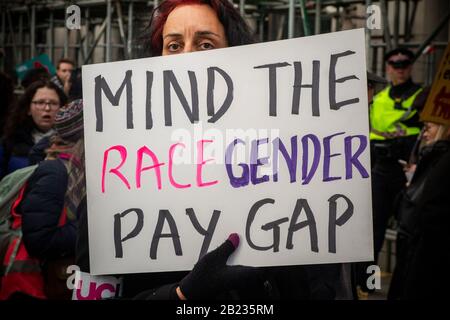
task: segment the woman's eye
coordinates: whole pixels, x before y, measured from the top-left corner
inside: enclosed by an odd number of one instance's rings
[[[175,52],[179,50],[180,48],[180,44],[176,43],[172,43],[168,45],[168,50],[171,52]]]
[[[214,49],[214,47],[211,43],[207,42],[203,42],[205,43],[201,43],[200,46],[201,50],[207,50]]]

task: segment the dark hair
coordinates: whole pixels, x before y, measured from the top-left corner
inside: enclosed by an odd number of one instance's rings
[[[210,6],[216,13],[219,20],[224,28],[229,47],[250,44],[254,42],[252,34],[249,27],[239,13],[228,0],[165,0],[156,8],[153,11],[148,25],[141,37],[143,56],[159,56],[162,54],[163,44],[162,32],[167,19],[170,13],[178,6],[192,4],[205,4]]]
[[[59,87],[49,80],[38,80],[30,85],[26,90],[24,94],[11,110],[8,116],[4,133],[4,141],[6,145],[10,144],[14,138],[14,136],[19,128],[23,129],[27,132],[31,132],[36,126],[32,118],[28,113],[30,109],[31,102],[37,91],[42,88],[48,88],[54,90],[58,95],[61,106],[65,105],[67,99],[63,91]]]
[[[75,66],[75,62],[72,60],[67,58],[63,58],[59,60],[57,64],[57,69],[59,69],[61,63],[67,63],[73,65],[71,66]]]
[[[24,77],[21,82],[21,84],[25,89],[31,85],[33,83],[40,80],[48,80],[52,77],[51,76],[46,68],[42,67],[38,67],[40,68],[34,68],[27,71]]]

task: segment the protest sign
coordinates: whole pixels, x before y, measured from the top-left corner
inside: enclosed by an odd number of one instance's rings
[[[364,31],[360,29],[308,37],[186,54],[83,66],[83,87],[90,259],[92,274],[106,274],[189,270],[201,256],[215,248],[234,232],[240,235],[241,243],[228,263],[256,266],[266,266],[365,261],[373,259],[368,113]]]
[[[434,80],[431,90],[426,102],[424,109],[421,114],[421,121],[428,121],[450,126],[450,42],[447,47],[440,63],[439,69]]]
[[[99,300],[111,298],[117,298],[121,297],[123,284],[122,278],[118,278],[111,276],[94,276],[84,272],[77,270],[75,273],[75,284],[73,290],[72,296],[72,300]]]

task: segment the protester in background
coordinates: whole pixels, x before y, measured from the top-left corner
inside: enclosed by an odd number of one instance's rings
[[[418,112],[424,105],[414,103],[423,89],[412,81],[411,77],[414,55],[409,49],[399,48],[388,52],[385,56],[386,70],[391,82],[386,88],[376,95],[370,110],[370,133],[372,160],[372,188],[374,235],[374,257],[376,262],[383,243],[388,221],[393,214],[393,207],[395,198],[406,183],[406,178],[399,160],[408,161],[412,150],[421,129]]]
[[[55,83],[66,95],[68,95],[70,87],[70,78],[71,74],[75,67],[75,63],[72,60],[65,58],[61,59],[60,59],[57,65],[56,75],[54,75],[51,79],[51,81]]]
[[[50,136],[54,133],[53,128],[55,117],[61,106],[65,104],[66,100],[64,95],[55,84],[48,81],[37,81],[30,85],[14,108],[11,111],[8,117],[2,140],[3,156],[0,160],[0,171],[3,176],[15,170],[29,165],[28,154],[33,145],[43,138]]]
[[[46,155],[45,151],[50,145],[50,137],[48,136],[43,138],[32,147],[28,155],[30,165],[34,164],[38,164],[39,162],[43,161]],[[77,68],[71,73],[69,94],[68,97],[68,101],[69,103],[73,101],[82,99],[82,88],[81,69]]]
[[[45,299],[71,299],[71,293],[67,287],[67,266],[74,264],[77,229],[76,212],[81,199],[85,193],[84,156],[82,103],[78,100],[61,109],[56,116],[55,125],[57,135],[52,138],[52,145],[47,151],[47,157],[45,161],[41,162],[27,182],[20,204],[16,207],[13,224],[21,224],[23,239],[18,249],[19,255],[11,255],[12,250],[7,251],[10,255],[5,257],[5,262],[13,259],[12,271],[2,277],[0,299],[11,299],[29,297]],[[39,266],[42,272],[35,272]]]
[[[448,194],[450,187],[450,128],[434,123],[426,122],[423,136],[424,146],[421,150],[419,160],[410,185],[402,193],[401,199],[398,210],[399,224],[396,246],[396,265],[391,282],[388,299],[436,299],[447,297],[450,280],[446,275],[450,267],[450,254],[445,245],[450,243],[450,198]],[[438,138],[439,130],[441,130],[442,136]]]

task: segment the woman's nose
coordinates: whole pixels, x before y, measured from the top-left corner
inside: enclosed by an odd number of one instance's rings
[[[187,42],[189,43],[185,43],[185,44],[183,52],[184,53],[194,52],[195,50],[195,46],[191,43],[193,42]]]

